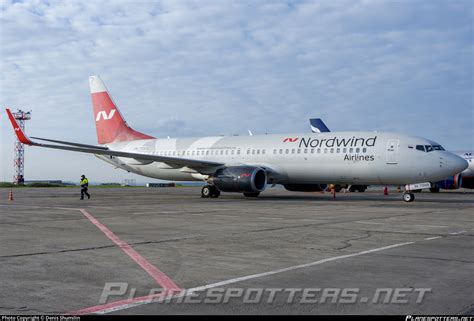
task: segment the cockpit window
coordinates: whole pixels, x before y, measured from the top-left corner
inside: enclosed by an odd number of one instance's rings
[[[416,150],[425,152],[440,151],[444,151],[445,149],[440,145],[416,145]],[[408,145],[410,146],[408,147],[413,149],[413,145]]]

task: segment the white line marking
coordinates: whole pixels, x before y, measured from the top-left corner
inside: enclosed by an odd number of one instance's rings
[[[387,223],[377,222],[372,222],[360,221],[356,221],[356,223],[365,224],[369,224],[380,225],[384,225]]]
[[[270,219],[276,220],[280,220],[283,218],[273,217],[257,217],[257,219],[272,220]]]
[[[464,230],[462,231],[461,231],[449,233],[451,235],[457,235],[462,234],[468,232]]]
[[[431,240],[443,238],[441,236],[437,236],[435,237],[430,237],[423,239],[426,240]]]
[[[426,227],[441,228],[446,228],[449,226],[445,226],[431,225],[415,225],[413,226],[420,227]]]
[[[174,296],[170,296],[157,300],[150,299],[146,300],[128,303],[93,312],[96,314],[104,314],[127,309],[156,302],[159,302],[168,299],[181,297],[185,295],[189,295],[196,292],[244,281],[268,276],[304,268],[310,267],[334,261],[363,255],[386,250],[412,244],[416,242],[406,242],[404,243],[400,243],[387,246],[345,255],[338,256],[324,259],[308,263],[270,271],[236,278],[210,284],[187,289],[180,293]]]

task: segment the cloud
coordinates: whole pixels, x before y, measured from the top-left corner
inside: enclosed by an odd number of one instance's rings
[[[473,149],[473,5],[471,1],[450,1],[383,2],[379,1],[300,1],[290,2],[252,1],[162,1],[155,2],[92,1],[0,1],[0,105],[33,109],[33,118],[27,125],[28,131],[39,136],[94,143],[95,135],[87,79],[89,75],[100,73],[130,125],[159,137],[245,133],[250,128],[255,133],[309,131],[307,119],[316,116],[323,117],[330,127],[336,130],[392,130],[429,137],[452,149]],[[29,148],[27,152],[26,173],[29,178],[57,178],[76,179],[75,171],[91,170],[89,176],[106,181],[130,177],[125,173],[116,171],[91,156]],[[1,127],[1,180],[11,178],[12,134],[4,117],[0,117]]]

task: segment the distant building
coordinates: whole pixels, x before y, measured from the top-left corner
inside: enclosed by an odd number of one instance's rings
[[[27,184],[30,183],[38,183],[55,184],[64,184],[62,180],[28,180],[23,182]]]
[[[122,182],[121,186],[136,186],[136,180],[134,179],[124,179]]]
[[[174,187],[177,185],[173,182],[169,183],[147,183],[146,186],[150,188],[163,187]]]

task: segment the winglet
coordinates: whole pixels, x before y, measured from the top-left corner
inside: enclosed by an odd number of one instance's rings
[[[310,119],[310,123],[312,132],[315,133],[330,132],[330,130],[328,128],[320,118],[312,118],[314,119]]]
[[[34,144],[22,130],[18,124],[16,120],[10,110],[10,109],[7,108],[6,111],[13,127],[16,135],[19,141],[24,144],[30,145],[34,145]]]

